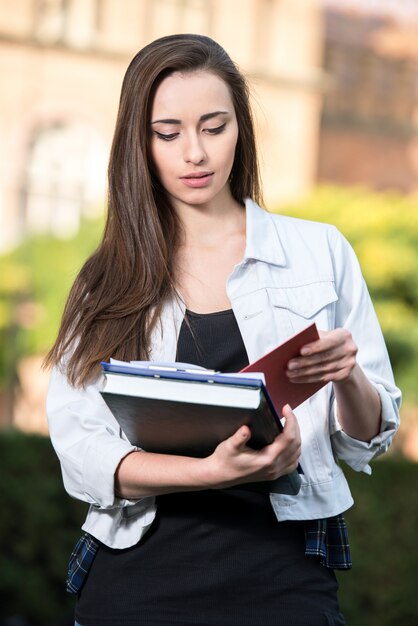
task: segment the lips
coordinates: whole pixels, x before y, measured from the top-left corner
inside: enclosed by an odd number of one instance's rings
[[[180,179],[186,187],[197,188],[201,188],[209,185],[215,172],[208,172],[195,172],[188,174],[184,176]]]
[[[196,179],[207,178],[207,177],[212,175],[214,173],[212,172],[208,172],[204,171],[206,172],[197,172],[185,175],[186,176],[180,177],[183,179]]]

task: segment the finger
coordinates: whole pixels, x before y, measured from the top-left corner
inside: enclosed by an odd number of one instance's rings
[[[238,450],[246,446],[248,442],[251,437],[251,432],[249,427],[243,424],[229,439],[230,442],[235,449]]]
[[[283,430],[288,435],[295,436],[299,436],[299,425],[297,419],[290,406],[288,404],[283,407],[282,412],[283,417],[285,418],[285,422]]]
[[[290,360],[287,365],[288,370],[290,371],[302,369],[325,363],[330,363],[345,357],[345,353],[342,346],[327,351],[319,352],[309,356],[303,356],[296,358]]]
[[[297,373],[293,372],[287,374],[292,383],[298,384],[307,383],[314,383],[318,382],[325,383],[340,380],[348,376],[352,368],[344,365],[339,367],[337,366],[330,368],[326,371],[322,370],[313,371],[309,373],[301,371]]]
[[[337,356],[344,354],[344,344],[336,344],[327,342],[325,343],[321,340],[307,344],[301,348],[300,355],[289,360],[287,365],[289,369],[295,369],[309,365],[331,360]]]
[[[286,464],[290,463],[292,465],[297,461],[300,455],[301,441],[300,431],[298,421],[295,415],[288,404],[283,409],[283,415],[286,419],[282,435],[285,437],[286,444],[281,454],[281,461]]]
[[[286,373],[289,378],[292,378],[305,376],[326,375],[330,373],[339,371],[346,368],[351,368],[355,363],[355,359],[344,355],[343,357],[317,363],[309,364],[303,367],[288,369]]]
[[[354,343],[351,347],[343,345],[331,351],[307,357],[301,357],[297,359],[293,359],[288,363],[287,374],[289,378],[314,375],[325,375],[333,371],[339,371],[346,368],[351,369],[355,366],[357,349]]]
[[[290,420],[295,419],[296,421],[296,417],[293,412],[289,404],[287,404],[283,406],[282,411],[282,416],[287,419],[288,418],[290,418]]]
[[[350,333],[344,329],[339,328],[331,331],[320,331],[320,339],[305,345],[301,347],[300,354],[303,356],[314,354],[331,350],[336,347],[343,344],[348,339],[351,337]]]

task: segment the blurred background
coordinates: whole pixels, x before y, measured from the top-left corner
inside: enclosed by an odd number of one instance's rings
[[[335,224],[356,248],[386,339],[398,384],[403,390],[402,427],[386,460],[374,462],[373,479],[347,470],[357,503],[349,515],[355,572],[340,575],[341,599],[349,625],[384,626],[418,624],[418,607],[413,582],[417,553],[415,538],[418,515],[418,498],[413,487],[418,471],[418,0],[13,0],[0,0],[0,503],[0,623],[4,626],[58,626],[71,623],[73,599],[64,592],[66,561],[85,515],[85,505],[70,500],[63,491],[58,465],[48,439],[44,404],[49,375],[40,369],[44,355],[54,341],[66,296],[79,268],[100,240],[105,209],[106,168],[123,75],[137,49],[159,36],[179,32],[206,33],[222,44],[249,78],[257,124],[266,205],[269,210]]]

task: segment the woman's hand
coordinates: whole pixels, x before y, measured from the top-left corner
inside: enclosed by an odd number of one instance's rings
[[[304,345],[300,352],[300,356],[289,361],[286,373],[290,380],[295,383],[328,382],[338,383],[349,379],[356,365],[357,346],[354,342],[350,332],[341,328],[330,331],[319,331],[320,339],[314,342]]]
[[[337,412],[339,420],[344,431],[353,438],[364,441],[370,441],[379,432],[381,424],[381,408],[380,397],[376,389],[370,382],[356,360],[357,348],[350,333],[346,329],[339,328],[331,331],[319,331],[320,339],[316,341],[303,346],[298,357],[289,361],[286,373],[291,381],[296,383],[325,382],[333,382],[337,403]]]
[[[276,438],[273,443],[260,450],[254,450],[247,445],[251,436],[250,429],[246,426],[242,426],[231,437],[220,443],[209,457],[199,458],[135,451],[131,452],[121,460],[115,474],[115,491],[119,498],[135,499],[181,491],[202,490],[210,488],[223,488],[243,483],[275,479],[296,469],[300,454],[301,442],[298,424],[295,416],[289,407],[285,407],[282,414],[286,419],[283,431]]]
[[[299,428],[297,420],[289,406],[283,408],[283,415],[286,419],[283,432],[278,435],[274,442],[260,450],[255,450],[246,445],[251,437],[250,429],[246,426],[242,426],[236,433],[226,440],[220,443],[212,454],[204,460],[206,466],[205,470],[208,482],[208,487],[217,488],[224,488],[243,483],[275,479],[296,469],[300,455],[301,443]]]

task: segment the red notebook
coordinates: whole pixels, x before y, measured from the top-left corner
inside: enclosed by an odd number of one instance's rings
[[[243,372],[262,372],[265,376],[267,390],[270,397],[278,414],[282,416],[282,409],[285,404],[289,404],[292,409],[294,409],[320,389],[326,384],[322,382],[314,383],[294,383],[286,376],[287,364],[292,358],[300,356],[300,349],[305,345],[319,339],[318,331],[315,322],[297,334],[296,334],[256,361],[241,370]]]

